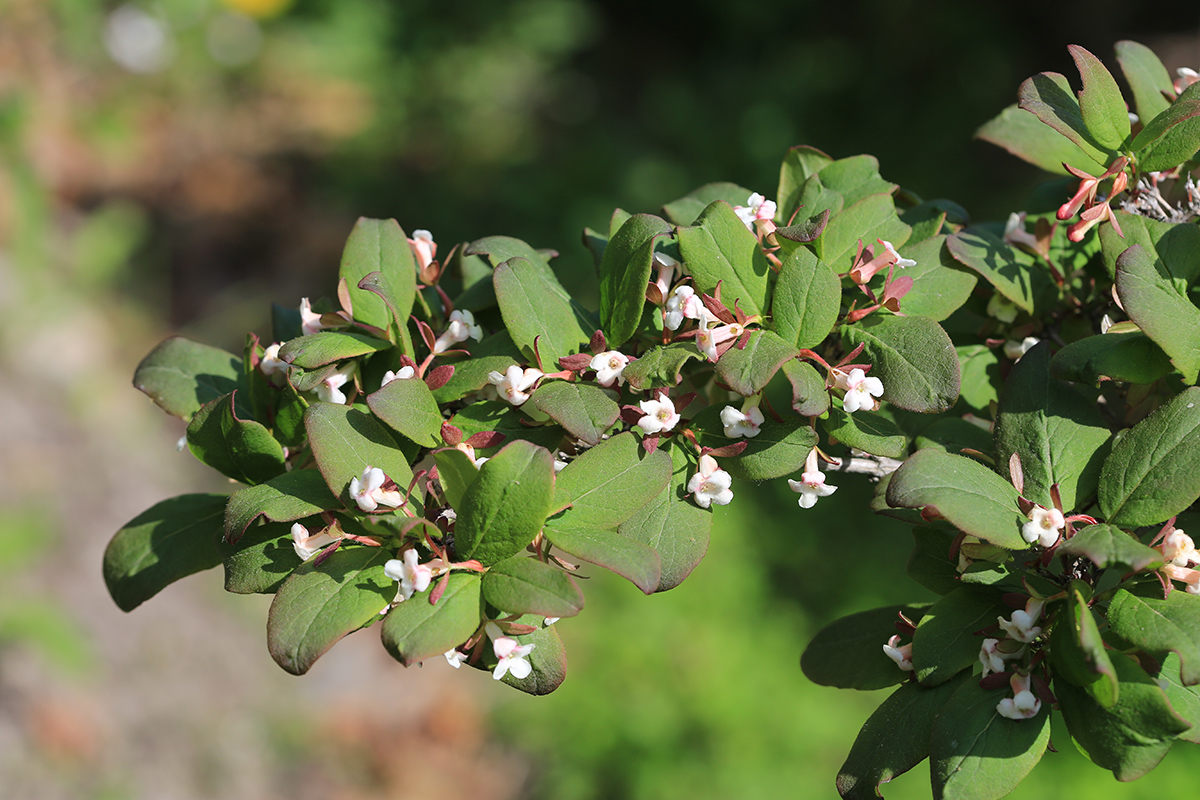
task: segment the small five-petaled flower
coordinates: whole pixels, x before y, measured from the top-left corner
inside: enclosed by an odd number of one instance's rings
[[[500,396],[515,406],[520,406],[529,399],[530,395],[528,391],[537,381],[543,377],[544,373],[537,369],[532,367],[524,369],[515,364],[508,367],[505,373],[494,371],[490,372],[488,378],[491,383],[495,385]]]
[[[801,508],[807,509],[813,507],[819,498],[829,496],[837,490],[836,486],[830,485],[825,482],[825,475],[818,469],[818,457],[815,447],[806,458],[805,469],[799,482],[788,478],[788,484],[792,490],[799,493],[798,504]]]
[[[380,468],[368,466],[364,469],[361,478],[352,478],[349,487],[350,496],[354,499],[361,510],[369,513],[377,510],[380,505],[396,509],[405,503],[405,497],[396,485],[385,474]]]
[[[697,471],[690,480],[688,486],[688,492],[693,494],[696,503],[703,508],[709,508],[711,504],[726,505],[730,503],[733,497],[731,489],[731,477],[729,473],[719,468],[715,459],[706,454],[700,457]]]

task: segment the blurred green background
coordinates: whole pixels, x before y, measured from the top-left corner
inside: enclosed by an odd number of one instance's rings
[[[813,687],[799,672],[798,655],[813,632],[842,613],[924,596],[902,573],[911,540],[904,526],[862,514],[869,484],[844,476],[836,499],[802,512],[785,488],[739,484],[733,506],[719,510],[710,555],[683,587],[651,599],[606,574],[587,581],[588,613],[560,624],[572,665],[568,682],[550,698],[531,699],[437,664],[406,672],[387,658],[369,631],[349,638],[300,680],[271,663],[262,636],[266,599],[225,596],[214,573],[186,580],[128,616],[111,606],[100,579],[100,556],[111,532],[154,502],[176,493],[224,488],[173,445],[183,430],[128,387],[137,360],[172,331],[236,350],[246,329],[265,330],[268,304],[330,293],[341,246],[356,216],[396,217],[406,229],[430,228],[441,245],[501,232],[562,252],[555,265],[566,283],[587,297],[596,283],[579,231],[604,226],[614,206],[649,212],[702,183],[727,179],[772,196],[784,149],[804,142],[840,157],[867,151],[879,156],[884,176],[923,196],[955,198],[980,219],[1005,217],[1039,179],[1037,172],[970,135],[1014,98],[1020,80],[1042,69],[1073,74],[1066,44],[1079,43],[1110,62],[1112,42],[1131,37],[1154,47],[1169,67],[1200,65],[1200,10],[1192,3],[1063,2],[726,2],[363,0],[0,0],[0,511],[0,798],[415,797],[657,798],[831,797],[836,769],[880,696]],[[1192,786],[1198,759],[1180,746],[1150,778],[1125,786],[1087,765],[1060,731],[1057,748],[1013,797],[1139,797]],[[924,766],[889,787],[889,798],[928,795]]]

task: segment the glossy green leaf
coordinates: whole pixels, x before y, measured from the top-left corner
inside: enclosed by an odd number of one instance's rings
[[[784,363],[799,355],[798,350],[769,329],[751,333],[744,348],[732,347],[721,356],[716,365],[717,376],[731,389],[745,397],[758,393],[768,384]]]
[[[615,424],[620,414],[620,407],[609,393],[596,385],[567,381],[549,381],[542,384],[532,395],[529,402],[564,428],[569,434],[590,445],[600,444],[602,435]]]
[[[788,344],[797,348],[814,348],[829,335],[840,312],[841,294],[841,282],[831,268],[802,246],[784,259],[776,285],[771,308],[774,332]]]
[[[993,286],[998,292],[1027,313],[1033,314],[1035,307],[1035,276],[1045,278],[1034,266],[1034,258],[1023,251],[1009,245],[985,229],[970,227],[948,237],[946,244],[949,251],[958,262],[977,272]]]
[[[1174,88],[1168,72],[1155,53],[1143,44],[1129,40],[1124,40],[1116,43],[1114,47],[1118,62],[1133,94],[1136,112],[1143,123],[1148,122],[1168,108],[1170,104],[1163,93],[1174,94]]]
[[[1116,290],[1129,317],[1169,355],[1187,383],[1195,383],[1200,370],[1200,311],[1187,297],[1179,292],[1155,267],[1153,255],[1143,247],[1134,244],[1117,259]]]
[[[704,409],[693,419],[693,428],[702,446],[716,448],[744,442],[748,445],[740,454],[720,459],[721,467],[737,478],[747,480],[768,480],[782,477],[800,471],[810,451],[818,442],[817,435],[806,422],[793,417],[781,422],[767,416],[756,436],[749,438],[732,438],[725,436],[720,414],[724,407],[715,405]]]
[[[672,388],[679,383],[683,366],[690,360],[703,358],[694,342],[679,342],[652,349],[626,367],[622,374],[631,388],[636,391],[644,391],[654,388]]]
[[[849,615],[822,628],[807,645],[801,657],[801,667],[806,677],[820,685],[868,690],[885,688],[905,681],[911,673],[901,670],[882,648],[896,632],[895,623],[900,622],[900,612],[915,623],[927,611],[927,604],[909,604],[884,607]]]
[[[218,544],[222,533],[222,521],[228,496],[219,494],[187,494],[159,502],[124,525],[108,544],[104,554],[103,569],[105,584],[116,605],[124,611],[130,611],[176,580],[216,566],[222,560]]]
[[[839,271],[850,268],[860,240],[866,245],[874,243],[880,239],[891,242],[897,249],[907,241],[911,231],[897,216],[894,202],[890,194],[872,194],[852,204],[847,199],[847,204],[842,210],[831,217],[823,233],[813,244],[814,252],[827,264]]]
[[[752,192],[736,184],[725,182],[717,182],[704,185],[680,199],[670,202],[663,207],[664,216],[674,224],[688,226],[697,224],[699,218],[708,206],[717,201],[724,201],[731,206],[746,205]]]
[[[553,458],[549,452],[528,442],[518,440],[508,444],[480,468],[480,474],[465,492],[458,513],[455,534],[455,550],[460,559],[475,559],[488,566],[516,554],[526,547],[541,529],[550,510],[555,490]]]
[[[1050,739],[1050,708],[1044,704],[1039,714],[1030,719],[1014,720],[1001,716],[996,706],[1005,695],[1005,691],[985,690],[974,680],[965,680],[946,701],[934,721],[930,742],[930,768],[934,800],[994,800],[1011,792],[1042,758]]]
[[[1007,617],[1010,611],[1002,602],[1000,592],[995,589],[963,586],[946,595],[932,606],[922,618],[913,637],[912,659],[915,673],[921,684],[931,686],[946,682],[959,672],[978,661],[982,640],[975,632],[996,622],[997,617]]]
[[[961,377],[958,359],[948,335],[935,321],[926,318],[873,315],[854,325],[846,325],[841,330],[848,349],[863,344],[865,349],[859,360],[874,364],[870,375],[881,379],[884,388],[883,400],[905,410],[927,413],[944,411],[950,408],[958,397]]]
[[[1114,78],[1099,59],[1087,50],[1077,45],[1069,45],[1069,50],[1081,75],[1083,86],[1078,98],[1081,116],[1088,132],[1099,145],[1110,150],[1115,150],[1121,147],[1129,136],[1131,128],[1125,102]]]
[[[922,508],[938,514],[964,532],[1001,547],[1016,550],[1028,548],[1019,530],[1027,519],[1018,510],[1016,489],[996,473],[968,458],[931,449],[923,449],[914,454],[893,474],[888,486],[887,501],[892,507],[909,508]]]
[[[1086,172],[1096,174],[1103,169],[1103,165],[1073,142],[1042,122],[1037,116],[1017,105],[1011,105],[976,131],[975,137],[992,143],[1047,172],[1064,175],[1070,174],[1063,167],[1064,163]]]
[[[200,461],[233,480],[248,484],[262,483],[284,472],[286,460],[281,445],[261,423],[238,418],[235,407],[236,391],[206,404],[197,411],[187,428],[187,441],[189,449]]]
[[[1077,745],[1096,765],[1112,771],[1118,780],[1127,781],[1140,777],[1154,768],[1171,748],[1174,738],[1188,729],[1188,724],[1173,712],[1162,688],[1129,656],[1114,654],[1112,659],[1121,687],[1118,702],[1111,708],[1103,708],[1085,691],[1065,681],[1055,681],[1054,691],[1067,726]]]
[[[554,546],[573,558],[603,567],[629,580],[646,594],[651,594],[658,588],[662,575],[662,559],[654,549],[621,533],[595,528],[579,528],[561,527],[557,520],[549,520],[542,533]]]
[[[861,410],[850,415],[839,409],[831,409],[828,419],[822,425],[828,436],[844,445],[876,455],[901,459],[907,454],[908,440],[904,433],[889,419],[879,414]]]
[[[671,225],[659,217],[647,214],[638,214],[626,221],[608,243],[600,269],[600,322],[611,348],[620,348],[637,330],[646,301],[646,291],[654,262],[654,251],[657,241],[671,232]]]
[[[437,402],[425,382],[416,378],[394,380],[367,397],[367,403],[373,413],[391,428],[422,447],[435,447],[442,444],[441,427],[444,420]]]
[[[1184,591],[1173,591],[1163,599],[1158,583],[1153,583],[1135,593],[1125,589],[1117,590],[1108,608],[1108,619],[1111,630],[1127,642],[1150,652],[1174,652],[1181,660],[1181,680],[1186,685],[1200,684],[1200,597]]]
[[[895,275],[913,278],[914,282],[912,288],[900,301],[901,309],[906,314],[925,317],[938,321],[944,320],[965,304],[978,281],[974,274],[964,269],[952,256],[946,244],[947,236],[939,235],[906,246],[903,252],[904,257],[917,261],[915,265],[897,271]]]
[[[736,305],[746,315],[764,315],[770,304],[771,270],[756,237],[737,216],[728,203],[717,201],[708,206],[697,219],[694,227],[680,227],[677,233],[681,256],[694,280],[696,291],[713,294],[720,282],[722,302],[731,309]]]
[[[1025,80],[1018,89],[1019,106],[1028,111],[1079,147],[1090,159],[1106,165],[1111,159],[1111,152],[1098,144],[1086,127],[1079,102],[1075,96],[1066,77],[1058,73],[1044,72]]]
[[[1100,226],[1101,253],[1109,276],[1115,278],[1118,258],[1132,245],[1140,245],[1153,257],[1154,268],[1162,278],[1174,288],[1178,294],[1185,296],[1193,283],[1200,274],[1200,226],[1163,222],[1123,211],[1115,211],[1123,236],[1118,236],[1113,225]]]
[[[518,555],[493,564],[482,579],[482,594],[489,604],[505,612],[555,617],[568,617],[577,615],[584,605],[584,596],[578,585],[568,573],[561,569],[523,555]]]
[[[457,360],[454,364],[455,372],[447,383],[432,393],[438,403],[448,403],[459,399],[488,385],[490,372],[494,371],[504,373],[509,366],[524,363],[526,359],[505,330],[483,338],[481,342],[468,341],[464,346],[469,350],[470,358]]]
[[[1099,504],[1104,517],[1115,525],[1134,527],[1159,523],[1188,508],[1200,495],[1200,388],[1192,387],[1178,395],[1132,428],[1115,444],[1102,469],[1099,490]]]
[[[438,471],[439,481],[448,504],[453,508],[459,508],[464,494],[478,476],[479,469],[474,462],[464,451],[453,448],[443,448],[433,454]]]
[[[663,491],[671,476],[671,458],[660,450],[646,455],[634,433],[626,432],[610,438],[579,456],[557,475],[554,503],[557,508],[572,506],[563,519],[571,527],[592,527],[606,529],[618,526]]]
[[[782,371],[792,387],[792,409],[802,416],[813,417],[823,414],[830,407],[830,397],[824,378],[809,362],[798,359],[794,359],[783,363]]]
[[[280,475],[264,483],[239,490],[230,495],[225,515],[225,539],[230,542],[236,542],[250,524],[261,516],[271,521],[290,522],[340,507],[342,502],[331,493],[321,473],[316,469],[300,469]]]
[[[221,544],[226,591],[239,594],[267,593],[274,594],[286,578],[303,563],[295,549],[290,531],[291,523],[268,523],[250,527],[235,545]]]
[[[779,218],[786,222],[799,207],[799,198],[804,185],[808,178],[833,162],[833,159],[823,152],[810,146],[794,146],[788,150],[781,165],[779,182],[776,197]]]
[[[281,586],[272,603],[267,624],[268,647],[272,657],[284,670],[296,675],[305,674],[320,656],[344,636],[377,620],[395,594],[395,583],[384,575],[383,564],[393,556],[386,548],[348,546],[340,548],[318,565],[315,558],[303,564]]]
[[[1128,571],[1136,572],[1161,567],[1164,555],[1159,550],[1146,546],[1129,534],[1115,526],[1102,523],[1085,527],[1068,540],[1061,542],[1058,548],[1059,553],[1085,557],[1102,569],[1119,566]]]
[[[1170,107],[1146,123],[1144,128],[1133,140],[1130,146],[1136,156],[1138,169],[1144,172],[1170,169],[1190,159],[1195,155],[1200,137],[1200,89],[1193,83],[1183,91]]]
[[[356,222],[343,251],[339,275],[346,280],[355,321],[387,331],[394,323],[400,330],[406,327],[416,294],[416,268],[412,251],[404,231],[394,219],[382,220],[362,217]],[[359,287],[360,282],[376,272],[374,282],[379,288],[379,294]],[[385,296],[389,299],[394,308],[390,308]]]
[[[880,174],[878,160],[872,155],[858,155],[837,160],[820,168],[819,177],[823,186],[839,194],[844,198],[845,206],[850,206],[872,195],[890,195],[895,192],[897,185],[883,179]]]
[[[180,337],[172,337],[163,341],[139,363],[133,378],[133,386],[147,395],[164,411],[188,421],[202,406],[244,386],[242,360],[226,351]]]
[[[544,365],[555,364],[559,358],[577,352],[588,343],[596,328],[586,311],[567,295],[549,269],[524,258],[516,257],[496,267],[494,278],[497,299],[505,325],[514,343],[532,360],[535,340]]]
[[[331,492],[353,504],[347,491],[351,480],[356,478],[360,480],[368,467],[379,468],[396,483],[401,492],[406,492],[413,477],[408,461],[389,431],[372,416],[349,406],[325,403],[311,405],[306,415],[306,428],[316,464]]]
[[[494,431],[502,434],[507,442],[519,439],[528,441],[550,450],[556,449],[563,440],[563,429],[557,425],[532,426],[526,423],[529,418],[518,409],[505,402],[499,401],[484,401],[473,403],[463,408],[449,420],[463,432],[464,440],[475,434],[486,431]]]
[[[1096,386],[1103,378],[1139,384],[1152,383],[1174,370],[1169,358],[1151,339],[1141,332],[1109,333],[1091,336],[1068,344],[1053,356],[1050,366],[1051,375],[1057,378]]]
[[[389,342],[362,334],[332,331],[322,331],[295,339],[286,343],[280,348],[279,357],[290,364],[303,369],[310,370],[344,360],[387,349],[392,346]]]
[[[429,658],[440,655],[465,643],[478,629],[483,615],[480,576],[474,573],[453,572],[449,577],[449,581],[437,604],[429,604],[429,593],[418,594],[391,608],[381,626],[381,637],[384,647],[392,657],[407,667]]]

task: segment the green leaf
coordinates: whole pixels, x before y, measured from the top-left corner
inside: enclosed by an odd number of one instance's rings
[[[978,661],[982,640],[975,632],[994,623],[998,617],[1008,616],[1009,610],[1002,601],[1000,592],[995,589],[963,586],[946,595],[934,604],[922,618],[913,637],[912,659],[915,673],[921,684],[931,686],[943,683]]]
[[[1042,757],[1050,740],[1050,711],[1047,705],[1032,719],[1014,720],[1001,716],[996,707],[1006,692],[982,689],[976,680],[965,680],[943,705],[934,722],[930,742],[930,770],[935,800],[958,798],[973,800],[991,800],[1005,796],[1029,773]]]
[[[876,455],[901,459],[908,454],[908,440],[904,433],[889,419],[879,414],[861,410],[851,415],[837,409],[831,409],[828,420],[823,421],[823,427],[831,438],[849,447],[858,449]]]
[[[783,220],[788,220],[799,207],[800,194],[807,179],[832,163],[833,159],[823,152],[815,148],[803,145],[791,147],[787,152],[781,165],[779,183],[776,197],[778,217]]]
[[[956,537],[952,532],[930,527],[919,526],[913,528],[914,549],[906,564],[906,574],[915,581],[926,588],[940,595],[945,595],[956,590],[961,586],[956,560],[951,560],[950,553]]]
[[[482,580],[483,596],[491,605],[503,611],[519,614],[535,614],[545,617],[568,617],[577,615],[584,605],[584,596],[577,583],[563,570],[524,555],[518,555],[493,564]]]
[[[1119,685],[1115,669],[1108,655],[1092,611],[1078,589],[1073,588],[1067,595],[1065,607],[1058,612],[1051,636],[1050,656],[1056,678],[1089,690],[1089,694],[1103,707],[1112,708],[1119,698]]]
[[[1086,172],[1095,173],[1105,166],[1075,144],[1044,123],[1036,116],[1017,105],[1011,105],[976,131],[975,137],[992,143],[1047,172],[1063,175],[1069,174],[1063,166],[1064,163]]]
[[[541,529],[550,510],[555,490],[553,458],[549,452],[528,442],[518,440],[508,444],[481,467],[479,476],[464,493],[458,513],[455,535],[455,550],[460,559],[475,559],[488,566],[516,554],[527,546]]]
[[[557,476],[554,503],[557,508],[572,506],[562,519],[570,527],[591,527],[606,529],[618,526],[662,492],[671,476],[671,457],[660,451],[645,455],[636,436],[630,431],[609,438],[596,447],[589,449],[566,466]]]
[[[873,364],[871,375],[880,379],[884,387],[883,400],[905,410],[927,413],[944,411],[950,408],[958,397],[960,385],[960,366],[952,344],[948,336],[938,323],[926,318],[911,316],[906,317],[874,315],[857,324],[843,326],[842,333],[849,349],[863,343],[865,347],[862,359]]]
[[[294,366],[309,370],[348,359],[387,349],[392,346],[389,342],[362,334],[331,331],[321,331],[316,333],[294,339],[286,343],[280,348],[279,357]]]
[[[235,409],[236,391],[207,403],[198,410],[186,429],[189,449],[200,461],[234,480],[248,484],[262,483],[284,472],[286,460],[281,446],[268,430],[256,421],[239,419]]]
[[[280,475],[264,483],[239,490],[230,495],[225,515],[225,540],[231,542],[236,542],[252,522],[261,516],[275,522],[289,522],[341,507],[341,501],[331,493],[321,473],[316,469],[300,469]]]
[[[453,417],[449,421],[463,432],[464,440],[475,434],[486,431],[494,431],[503,435],[506,441],[525,440],[550,450],[556,449],[563,440],[563,429],[557,425],[531,426],[525,423],[529,418],[507,403],[500,401],[486,401],[472,403],[461,410]]]
[[[1077,45],[1069,45],[1068,49],[1072,56],[1081,75],[1083,88],[1079,95],[1080,113],[1087,130],[1095,141],[1103,147],[1113,151],[1121,147],[1129,136],[1131,128],[1126,105],[1114,78],[1099,59],[1087,50]]]
[[[441,431],[443,420],[441,411],[433,394],[422,379],[395,379],[367,397],[367,403],[373,413],[391,428],[422,447],[435,447],[442,444]]]
[[[631,389],[639,392],[661,387],[672,388],[680,382],[682,368],[687,361],[701,358],[701,354],[693,342],[679,342],[654,348],[628,365],[622,373]]]
[[[1053,356],[1050,366],[1051,375],[1057,378],[1096,386],[1104,378],[1138,384],[1150,384],[1174,370],[1168,357],[1157,344],[1141,332],[1115,333],[1111,331],[1105,334],[1091,336],[1068,344]]]
[[[1195,383],[1200,372],[1200,311],[1186,296],[1181,294],[1156,268],[1152,254],[1140,245],[1133,245],[1117,259],[1116,289],[1125,311],[1136,324],[1169,355],[1187,383]]]
[[[1162,93],[1174,94],[1174,88],[1170,76],[1162,63],[1150,48],[1130,40],[1116,42],[1115,48],[1118,62],[1134,96],[1136,112],[1143,122],[1149,122],[1169,107],[1170,103]]]
[[[1002,295],[1026,312],[1033,314],[1035,305],[1035,275],[1045,281],[1045,276],[1035,269],[1033,257],[1009,245],[985,229],[969,227],[947,238],[946,245],[956,260],[983,276]]]
[[[820,344],[829,334],[837,320],[841,301],[841,283],[831,268],[802,246],[792,252],[782,263],[772,302],[773,330],[788,344],[797,348],[812,348]]]
[[[494,278],[497,299],[504,322],[513,341],[529,358],[533,359],[535,339],[544,364],[556,364],[559,358],[577,352],[588,343],[596,328],[586,311],[568,296],[550,271],[525,258],[516,257],[496,267]]]
[[[268,648],[273,660],[289,673],[299,675],[306,673],[320,656],[344,636],[377,620],[395,594],[395,583],[384,575],[383,566],[392,554],[385,548],[346,546],[338,549],[317,566],[316,558],[304,563],[281,586],[271,605],[267,625]]]
[[[960,530],[990,543],[1013,550],[1022,550],[1028,547],[1021,535],[1020,528],[1027,519],[1018,511],[1016,489],[996,473],[968,458],[931,449],[923,449],[914,454],[892,475],[887,492],[887,501],[892,507],[909,508],[922,508],[940,515]]]
[[[732,390],[744,396],[756,394],[768,384],[784,363],[800,355],[796,348],[768,329],[751,333],[744,348],[732,347],[721,356],[716,365],[717,376]]]
[[[1127,781],[1140,777],[1154,768],[1171,748],[1174,738],[1188,729],[1188,724],[1174,713],[1162,688],[1129,656],[1114,654],[1111,659],[1121,686],[1118,702],[1108,710],[1101,706],[1085,691],[1065,681],[1055,680],[1054,691],[1065,721],[1073,739],[1087,757],[1100,767],[1111,770],[1118,780]]]
[[[552,279],[553,271],[549,265],[550,258],[547,253],[534,248],[524,241],[509,236],[488,236],[470,243],[464,250],[464,255],[484,255],[494,269],[514,257],[519,257],[530,261],[547,279]],[[551,256],[558,254],[550,251]]]
[[[730,438],[724,435],[724,426],[720,418],[723,406],[709,406],[698,413],[693,422],[693,429],[698,435],[698,442],[705,447],[718,448],[746,441],[747,447],[738,455],[721,459],[721,466],[735,478],[758,481],[778,478],[800,471],[809,453],[818,442],[817,435],[807,423],[793,419],[781,422],[768,417],[760,427],[758,435],[751,438]]]
[[[638,214],[626,221],[608,243],[600,269],[600,322],[611,348],[620,348],[637,330],[646,301],[646,291],[654,262],[654,249],[659,239],[671,233],[670,223],[654,215]]]
[[[963,401],[972,408],[991,416],[991,404],[998,401],[997,386],[1001,383],[999,361],[996,351],[984,344],[958,345],[955,350],[960,363],[961,379],[961,396]],[[984,452],[990,452],[990,446]]]
[[[792,387],[792,407],[798,414],[808,417],[821,416],[830,406],[829,392],[824,379],[811,364],[798,358],[783,363],[782,371]]]
[[[1113,525],[1099,524],[1087,526],[1059,545],[1058,552],[1087,558],[1102,569],[1119,566],[1128,571],[1135,572],[1162,567],[1163,555],[1160,551],[1145,545],[1129,534]]]
[[[911,232],[908,226],[900,221],[896,213],[894,201],[890,193],[868,195],[853,203],[847,198],[845,209],[832,215],[822,235],[813,243],[814,253],[834,269],[849,269],[860,239],[864,244],[870,244],[879,239],[890,241],[897,249],[906,242]]]
[[[1079,103],[1073,93],[1066,77],[1057,73],[1043,72],[1028,79],[1021,84],[1018,93],[1020,107],[1028,111],[1075,144],[1091,159],[1101,164],[1107,164],[1111,159],[1112,153],[1098,144],[1087,129]]]
[[[405,232],[394,219],[382,220],[362,217],[356,222],[343,251],[339,275],[346,280],[355,321],[387,331],[394,322],[398,330],[404,330],[416,296],[416,265]],[[360,282],[374,273],[379,273],[372,283],[379,287],[379,294],[359,287]],[[390,308],[385,297],[390,299],[395,308]]]
[[[717,201],[723,201],[732,206],[745,205],[753,192],[736,184],[725,182],[705,184],[684,197],[667,204],[663,208],[664,216],[674,224],[688,226],[697,224],[698,219],[709,205]]]
[[[620,407],[608,392],[595,385],[565,381],[549,381],[544,383],[532,394],[529,402],[560,425],[573,436],[590,445],[600,444],[602,435],[612,427],[620,415]]]
[[[489,384],[488,376],[493,371],[504,373],[509,366],[522,363],[526,360],[506,331],[499,331],[477,343],[472,341],[465,343],[470,354],[469,358],[459,360],[455,365],[455,372],[447,383],[432,393],[438,403],[450,403],[478,390]]]
[[[1193,84],[1183,91],[1170,107],[1148,122],[1130,145],[1136,156],[1137,167],[1141,172],[1160,171],[1170,169],[1192,158],[1200,145],[1200,90]]]
[[[312,405],[306,414],[306,428],[316,464],[331,492],[353,505],[348,493],[349,482],[355,478],[361,479],[367,467],[377,467],[397,484],[401,492],[406,492],[414,477],[408,462],[392,435],[375,418],[352,407],[326,403]]]
[[[899,687],[883,702],[865,723],[837,777],[836,787],[840,795],[847,800],[871,800],[882,795],[878,789],[881,785],[910,770],[928,757],[934,719],[950,697],[969,676],[963,675],[960,679],[932,688],[909,682]]]
[[[904,256],[916,261],[916,265],[904,268],[898,275],[912,278],[914,282],[912,289],[901,299],[901,308],[907,315],[927,317],[936,321],[943,321],[965,304],[978,281],[975,275],[963,269],[950,253],[946,243],[947,236],[940,235],[917,242],[906,244]]]
[[[180,578],[214,567],[222,561],[218,544],[222,531],[222,520],[228,496],[219,494],[187,494],[159,502],[123,526],[108,544],[104,554],[103,573],[108,591],[119,608],[128,612]]]
[[[736,305],[746,315],[762,315],[769,308],[771,270],[756,237],[737,216],[728,202],[716,201],[707,207],[697,220],[694,227],[680,227],[677,232],[681,256],[693,278],[697,292],[713,294],[720,282],[722,302],[731,309]]]
[[[959,454],[965,449],[971,449],[988,455],[992,454],[993,440],[988,431],[962,418],[948,417],[936,421],[931,425],[923,429],[916,439],[916,449],[933,448],[954,454]]]
[[[1193,727],[1177,736],[1181,740],[1200,744],[1200,694],[1196,687],[1182,685],[1180,678],[1180,662],[1176,654],[1170,653],[1162,662],[1160,671],[1156,677],[1160,686],[1165,683],[1163,687],[1172,708],[1176,713]]]
[[[479,575],[474,573],[453,572],[450,576],[445,590],[436,604],[429,604],[429,594],[419,594],[391,608],[381,625],[381,636],[384,647],[392,657],[407,667],[429,658],[440,655],[465,643],[478,629],[483,615],[481,599],[481,580]]]
[[[821,629],[808,644],[801,657],[801,667],[806,677],[820,685],[868,690],[885,688],[906,681],[910,673],[903,670],[884,652],[883,647],[896,632],[895,623],[900,622],[900,612],[915,623],[926,611],[928,603],[890,606],[852,614],[837,620]]]
[[[479,469],[474,462],[464,451],[453,448],[443,448],[433,454],[438,471],[439,481],[448,504],[453,508],[459,508],[464,494],[478,476]]]
[[[1006,476],[1012,453],[1019,453],[1024,477],[1024,497],[1047,508],[1052,507],[1051,486],[1058,483],[1063,507],[1068,511],[1096,492],[1101,467],[1108,452],[1110,433],[1094,404],[1071,387],[1049,377],[1050,342],[1041,342],[1025,354],[1013,368],[1001,394],[995,429],[996,462]]]
[[[872,155],[858,155],[837,160],[820,168],[819,177],[821,184],[826,188],[842,196],[846,206],[850,206],[871,195],[892,195],[898,186],[885,180],[879,174],[879,161]]]
[[[1099,488],[1099,505],[1106,519],[1112,524],[1129,527],[1157,524],[1186,509],[1200,496],[1200,388],[1192,387],[1178,395],[1132,428],[1115,444],[1102,469]]]
[[[1114,227],[1110,225],[1100,226],[1103,259],[1109,276],[1115,278],[1118,258],[1132,245],[1141,245],[1154,259],[1154,267],[1158,274],[1182,296],[1186,296],[1192,284],[1200,274],[1200,225],[1163,222],[1123,211],[1115,211],[1124,236],[1118,236]]]
[[[1200,684],[1200,597],[1183,591],[1172,591],[1165,599],[1161,595],[1161,588],[1156,582],[1144,587],[1145,596],[1120,588],[1113,597],[1108,610],[1108,619],[1111,631],[1128,642],[1150,652],[1174,652],[1181,660],[1181,680],[1186,685]]]
[[[133,378],[134,387],[149,396],[163,411],[188,421],[202,406],[218,398],[244,387],[242,360],[226,351],[180,337],[171,337],[161,343],[139,363]]]
[[[661,558],[661,578],[655,591],[666,591],[680,584],[692,571],[707,551],[712,523],[712,509],[703,509],[687,499],[687,486],[693,469],[684,448],[674,443],[669,443],[655,452],[669,454],[672,466],[668,485],[653,499],[636,510],[619,528],[618,533],[654,549]]]
[[[221,544],[225,579],[225,590],[232,593],[245,594],[261,593],[274,594],[286,578],[303,562],[296,552],[290,532],[291,523],[268,523],[249,528],[235,545]]]
[[[555,627],[551,625],[537,630],[531,634],[513,637],[521,644],[533,644],[534,648],[527,658],[532,668],[530,675],[523,679],[518,679],[510,673],[503,677],[501,682],[528,694],[539,696],[548,694],[556,689],[565,678],[567,665],[564,647]],[[497,660],[491,647],[485,647],[481,661],[472,666],[489,671],[494,670]],[[518,619],[517,623],[534,625],[541,623],[540,619],[523,617]]]
[[[596,528],[578,528],[562,527],[554,520],[549,520],[542,533],[553,545],[574,558],[603,567],[629,580],[646,594],[651,594],[658,588],[662,575],[662,560],[654,549],[623,534]]]

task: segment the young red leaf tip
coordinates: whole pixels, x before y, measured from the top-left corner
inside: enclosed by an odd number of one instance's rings
[[[456,368],[452,365],[440,365],[429,372],[425,378],[425,382],[430,390],[436,390],[447,384],[452,377]]]
[[[449,446],[454,447],[463,441],[463,433],[461,429],[447,421],[442,423],[441,430],[441,434],[443,439]]]
[[[474,434],[466,440],[466,444],[476,448],[484,448],[484,449],[501,445],[507,439],[506,435],[497,431],[484,431]]]
[[[606,337],[602,330],[597,329],[589,341],[589,347],[594,355],[604,352],[608,350]]]

